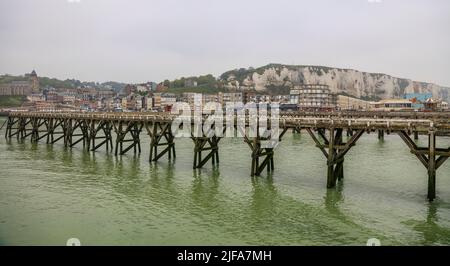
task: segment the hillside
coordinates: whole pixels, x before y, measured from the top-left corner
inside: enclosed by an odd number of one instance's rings
[[[13,107],[19,107],[26,101],[26,97],[24,96],[8,96],[0,95],[0,108]]]
[[[95,82],[90,82],[82,81],[74,79],[68,79],[62,80],[55,78],[43,77],[39,76],[39,83],[41,88],[49,87],[58,88],[76,88],[82,86],[87,86],[91,87],[98,88],[110,87],[117,92],[123,89],[126,85],[126,83],[117,82],[111,81],[101,83]],[[28,77],[23,76],[5,75],[0,75],[0,84],[7,84],[13,81],[28,81]]]

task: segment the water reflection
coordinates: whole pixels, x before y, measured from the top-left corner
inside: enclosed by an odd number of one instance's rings
[[[219,182],[220,172],[218,167],[213,167],[210,171],[203,169],[197,169],[193,170],[193,178],[191,186],[191,195],[192,199],[196,206],[198,206],[206,208],[219,207],[219,202],[217,196],[219,193]]]
[[[156,162],[150,164],[150,183],[153,188],[161,188],[161,184],[163,184],[162,188],[163,188],[170,193],[176,193],[176,189],[174,181],[175,171],[175,166],[173,162],[170,162],[163,164]]]
[[[343,201],[344,198],[343,193],[344,184],[342,181],[338,182],[335,189],[327,189],[324,201],[326,210],[337,217],[344,217],[344,216],[341,211],[340,212],[339,205],[344,202]]]
[[[440,225],[438,211],[441,206],[445,204],[441,202],[434,202],[432,203],[428,203],[428,206],[426,218],[424,221],[412,220],[405,223],[407,224],[411,224],[416,232],[420,233],[423,238],[422,245],[434,245],[439,244],[444,245],[448,245],[450,238],[450,229],[447,228]]]
[[[253,177],[251,180],[253,188],[251,198],[251,212],[252,218],[258,220],[263,221],[267,219],[272,214],[276,212],[276,206],[278,199],[279,195],[273,181],[273,177],[270,172],[267,177]]]

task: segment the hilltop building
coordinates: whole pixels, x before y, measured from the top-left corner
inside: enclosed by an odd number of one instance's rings
[[[28,79],[29,80],[12,81],[11,83],[7,84],[0,84],[0,95],[26,95],[26,96],[30,95],[34,93],[39,93],[39,79],[34,69],[30,74],[26,74],[24,79]]]
[[[34,69],[30,74],[30,78],[32,93],[39,93],[39,79]]]
[[[197,87],[197,81],[196,81],[192,79],[186,79],[184,82],[184,87]]]

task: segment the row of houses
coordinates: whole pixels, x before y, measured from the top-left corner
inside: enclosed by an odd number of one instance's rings
[[[298,109],[305,110],[364,110],[387,111],[415,110],[432,111],[440,111],[448,109],[448,103],[436,98],[435,99],[431,93],[415,93],[405,94],[402,98],[392,99],[385,99],[378,101],[367,101],[353,97],[332,93],[330,89],[327,85],[315,84],[306,84],[294,87],[290,92],[290,104],[296,105]]]
[[[35,93],[28,96],[28,102],[26,107],[29,109],[42,111],[46,110],[56,110],[62,106],[76,110],[91,111],[162,111],[169,112],[176,102],[183,102],[187,103],[193,108],[195,101],[199,99],[204,104],[208,102],[216,102],[224,105],[228,102],[270,102],[275,101],[280,102],[288,102],[289,96],[249,95],[245,95],[239,92],[220,92],[216,94],[183,93],[182,95],[178,95],[171,93],[161,92],[163,93],[153,92],[144,93],[131,92],[127,95],[115,92],[112,90],[98,90],[90,88],[79,88],[77,89],[46,89],[41,93]]]
[[[34,110],[51,110],[63,107],[75,110],[94,111],[170,111],[176,102],[186,102],[193,108],[196,100],[201,100],[203,105],[208,102],[216,102],[224,105],[229,102],[256,103],[269,103],[276,102],[293,110],[380,110],[384,111],[403,110],[448,110],[448,104],[439,99],[434,99],[431,93],[415,94],[406,94],[400,99],[387,99],[376,102],[367,101],[353,97],[332,93],[328,85],[314,84],[305,84],[292,88],[289,95],[265,95],[250,91],[238,92],[221,92],[213,94],[184,93],[180,95],[166,92],[157,92],[152,89],[158,84],[147,83],[135,85],[127,85],[122,91],[117,92],[110,88],[99,88],[86,87],[63,89],[46,88],[40,93],[32,93],[27,96],[28,100],[26,108]],[[31,77],[35,77],[35,73],[32,73]]]

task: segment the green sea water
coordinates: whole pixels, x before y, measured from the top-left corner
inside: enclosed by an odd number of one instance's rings
[[[275,153],[275,172],[255,178],[250,177],[251,152],[241,138],[223,139],[220,143],[220,166],[213,168],[210,162],[201,170],[192,170],[193,144],[190,139],[176,139],[177,158],[169,162],[166,156],[157,163],[149,164],[149,137],[142,133],[142,152],[139,156],[132,153],[117,157],[101,148],[96,152],[85,152],[81,146],[66,149],[60,142],[50,146],[44,143],[32,144],[28,138],[23,144],[14,139],[6,140],[2,128],[0,139],[0,245],[65,245],[68,238],[79,238],[82,245],[365,245],[368,238],[379,238],[382,245],[450,245],[450,162],[446,162],[437,172],[437,199],[432,204],[426,200],[427,171],[397,135],[386,135],[384,141],[379,141],[375,134],[364,135],[345,157],[345,179],[334,189],[326,189],[326,161],[307,133],[295,134],[287,133]],[[450,147],[450,138],[438,138],[440,147]],[[419,143],[426,143],[426,138],[420,138]],[[5,118],[0,118],[1,125]]]

